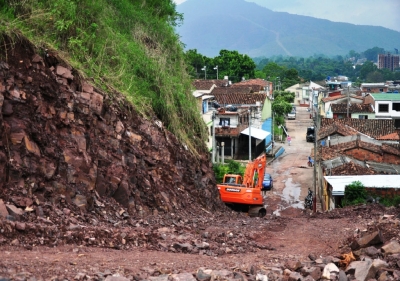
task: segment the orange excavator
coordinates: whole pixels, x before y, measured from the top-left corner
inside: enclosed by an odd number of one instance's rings
[[[248,212],[249,216],[254,217],[264,217],[266,214],[266,210],[263,204],[263,198],[261,190],[266,166],[266,155],[262,154],[253,161],[249,162],[246,166],[244,176],[233,174],[224,174],[223,183],[217,185],[221,199],[225,204],[230,205],[235,209],[240,209]]]

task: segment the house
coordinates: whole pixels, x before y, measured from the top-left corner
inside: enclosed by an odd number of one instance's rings
[[[270,132],[266,131],[262,129],[262,112],[264,108],[265,101],[268,100],[266,93],[262,94],[258,93],[251,93],[250,87],[234,87],[222,88],[215,88],[212,93],[217,104],[222,106],[216,111],[215,126],[215,136],[217,147],[224,143],[224,154],[235,159],[239,159],[243,158],[248,159],[249,143],[249,139],[251,140],[252,154],[255,156],[264,151],[268,140],[265,140],[270,136]],[[248,126],[251,126],[250,131]]]
[[[311,81],[310,82],[298,84],[293,85],[288,88],[287,88],[283,91],[295,93],[294,105],[302,106],[306,107],[310,107],[312,93],[313,91],[323,89],[323,87]]]
[[[378,119],[384,119],[391,118],[396,120],[396,126],[400,129],[400,94],[390,93],[386,93],[382,94],[370,94],[365,97],[365,103],[369,103],[373,105],[375,109],[375,117]]]
[[[375,119],[375,114],[373,105],[369,104],[363,104],[355,103],[351,104],[345,103],[331,103],[328,112],[331,112],[330,116],[334,119],[350,118],[365,119]]]
[[[319,159],[318,171],[319,179],[319,183],[322,188],[321,193],[325,207],[325,209],[332,209],[341,204],[341,200],[344,194],[344,187],[338,191],[337,186],[331,182],[332,177],[358,176],[386,174],[387,175],[400,175],[400,156],[399,133],[394,124],[394,120],[386,119],[328,119],[324,118],[321,123],[321,127],[318,131],[317,138],[320,145],[318,149]]]
[[[360,88],[361,88],[362,93],[364,93],[364,95],[368,93],[383,93],[388,91],[388,85],[384,83],[362,83]]]
[[[244,80],[240,82],[232,84],[233,89],[234,88],[241,87],[246,87],[251,89],[251,93],[265,93],[270,96],[272,96],[273,90],[273,84],[272,82],[257,78],[258,79],[254,79]]]
[[[342,206],[342,200],[344,196],[346,186],[356,181],[361,182],[367,191],[375,195],[375,197],[391,196],[394,197],[400,195],[400,175],[341,175],[337,176],[324,176],[324,180],[328,183],[328,191],[331,195],[328,202],[329,209],[333,209],[333,208],[338,206]]]
[[[353,96],[341,95],[335,95],[333,96],[329,96],[321,98],[319,104],[321,104],[320,111],[319,110],[320,116],[328,118],[335,118],[333,117],[333,113],[331,110],[331,104],[345,104],[346,108],[348,103],[351,104],[362,104],[364,100],[363,99],[363,98],[358,96],[352,95]]]

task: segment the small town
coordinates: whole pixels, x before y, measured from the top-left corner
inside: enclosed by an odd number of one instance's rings
[[[338,0],[328,5],[318,1],[200,0],[93,1],[85,0],[30,0],[0,2],[0,281],[223,281],[317,281],[324,280],[391,281],[400,280],[400,92],[400,26],[397,2],[351,1]],[[370,17],[378,8],[386,17]]]

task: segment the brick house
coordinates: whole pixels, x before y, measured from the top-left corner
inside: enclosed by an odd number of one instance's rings
[[[355,103],[347,105],[347,103],[331,103],[328,112],[331,112],[332,114],[333,119],[353,118],[360,119],[375,119],[375,115],[374,108],[371,104],[363,104]]]
[[[394,120],[386,119],[348,119],[323,119],[321,123],[321,128],[318,132],[318,142],[321,144],[318,149],[319,161],[318,169],[319,181],[321,188],[321,193],[325,209],[331,209],[340,204],[340,201],[344,194],[335,193],[335,187],[328,181],[326,177],[347,176],[377,175],[382,174],[388,175],[393,174],[398,175],[400,172],[400,152],[399,137],[400,131],[396,129]]]
[[[361,87],[361,90],[364,95],[368,93],[384,93],[388,91],[388,85],[384,83],[362,83],[360,89]]]
[[[216,112],[215,125],[215,138],[217,147],[221,147],[222,142],[224,145],[224,155],[236,159],[248,159],[249,143],[249,134],[250,134],[252,153],[252,158],[265,151],[266,139],[270,134],[269,132],[262,130],[262,122],[261,117],[264,105],[268,94],[252,93],[250,87],[231,87],[227,88],[221,87],[213,90],[212,95],[214,96],[215,102],[221,106]],[[251,124],[251,128],[249,133],[249,124]]]

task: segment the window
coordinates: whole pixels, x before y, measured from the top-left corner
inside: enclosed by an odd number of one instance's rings
[[[371,88],[367,88],[367,91],[370,92],[371,90]]]
[[[359,119],[368,119],[368,115],[359,115]]]
[[[379,91],[382,92],[383,92],[383,88],[380,88]]]
[[[393,103],[392,106],[392,110],[396,111],[400,111],[400,103]]]
[[[230,126],[230,118],[220,118],[219,126],[220,125],[224,127]]]
[[[389,104],[379,104],[378,107],[378,112],[384,112],[388,113],[389,111]]]

